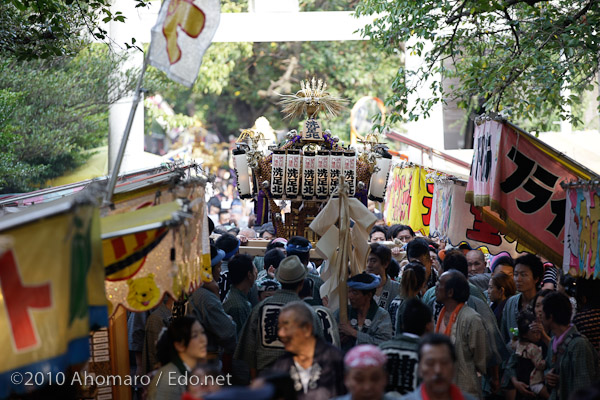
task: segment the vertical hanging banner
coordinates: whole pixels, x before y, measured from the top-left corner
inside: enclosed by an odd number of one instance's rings
[[[287,150],[286,169],[286,175],[285,194],[286,198],[290,199],[294,199],[298,196],[299,192],[300,181],[301,163],[301,156],[299,150],[289,149],[291,150]]]
[[[483,218],[502,232],[518,239],[522,245],[543,256],[559,266],[562,262],[566,198],[565,192],[560,185],[560,181],[580,179],[576,171],[585,172],[531,135],[516,130],[508,124],[496,121],[488,121],[477,126],[474,135],[474,155],[465,198],[467,202],[482,208]]]
[[[424,235],[429,235],[429,230],[434,184],[432,179],[426,179],[427,173],[422,167],[411,166],[413,167],[395,167],[390,177],[386,193],[384,214],[387,224],[400,224],[409,225],[415,232],[419,231]]]
[[[0,348],[4,359],[0,367],[0,398],[5,398],[12,392],[23,394],[50,381],[56,382],[57,373],[65,371],[69,365],[86,362],[89,357],[89,329],[108,325],[107,303],[104,288],[104,270],[102,258],[98,209],[92,204],[67,205],[57,212],[48,212],[49,209],[69,203],[72,199],[64,199],[48,205],[33,206],[29,209],[5,218],[0,227]],[[37,380],[28,384],[26,378],[30,372]],[[21,223],[17,220],[27,219],[30,212],[33,219]],[[13,379],[15,375],[25,378],[20,380]]]
[[[188,87],[192,87],[197,77],[204,53],[210,45],[220,21],[220,0],[165,0],[160,9],[157,21],[151,32],[151,41],[148,59],[150,64],[166,73],[169,78]]]
[[[317,171],[317,179],[316,194],[317,198],[321,200],[329,198],[329,151],[319,150],[316,157]]]
[[[343,152],[339,151],[331,151],[330,162],[330,181],[329,179],[330,187],[330,194],[336,189],[339,184],[339,177],[342,176],[342,164]]]
[[[316,157],[314,152],[310,152],[306,151],[303,156],[302,171],[302,196],[303,200],[312,200],[315,195],[316,177]]]
[[[344,178],[348,186],[348,193],[350,196],[354,196],[356,191],[356,154],[354,150],[344,152],[343,158],[343,172]]]
[[[272,197],[276,199],[280,199],[283,198],[285,186],[285,181],[286,157],[285,150],[277,149],[273,150],[272,159],[271,185],[270,185]]]
[[[600,188],[568,188],[566,199],[566,218],[563,263],[563,272],[578,276],[584,276],[588,278],[598,278],[600,274]]]
[[[456,246],[462,241],[466,241],[473,248],[485,246],[493,255],[505,250],[512,255],[517,257],[517,245],[515,241],[510,241],[495,228],[482,219],[481,211],[476,207],[465,202],[466,184],[446,179],[436,179],[434,189],[431,215],[430,234],[437,234],[442,239],[447,241]]]

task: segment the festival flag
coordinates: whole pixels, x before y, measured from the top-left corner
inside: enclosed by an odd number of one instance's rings
[[[192,87],[197,77],[204,53],[210,45],[219,24],[220,16],[220,0],[165,0],[161,7],[156,25],[151,30],[151,43],[149,51],[149,63],[167,74],[169,78],[188,87]]]
[[[79,194],[52,203],[34,206],[27,210],[5,217],[0,225],[0,349],[3,359],[0,369],[0,398],[5,398],[12,392],[21,394],[31,390],[31,385],[39,386],[50,381],[56,382],[57,374],[65,372],[69,365],[86,362],[89,358],[89,331],[108,324],[107,304],[104,288],[104,277],[99,222],[99,210],[89,196]],[[28,384],[27,377],[30,373],[36,379]]]
[[[424,235],[429,235],[429,228],[434,185],[433,180],[427,178],[427,171],[423,168],[415,166],[394,168],[391,174],[386,192],[384,213],[387,224],[401,224],[410,226],[415,232],[419,231]]]
[[[575,276],[582,276],[597,279],[600,275],[600,188],[593,184],[581,187],[568,189],[566,199],[566,219],[563,262],[563,269],[565,273],[569,273]]]

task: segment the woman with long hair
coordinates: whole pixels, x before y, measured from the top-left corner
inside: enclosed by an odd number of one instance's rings
[[[188,379],[177,379],[183,376],[188,376],[201,360],[207,359],[207,340],[204,329],[198,320],[189,316],[183,316],[172,321],[167,330],[163,332],[157,343],[157,356],[163,367],[158,370],[148,389],[148,400],[161,400],[180,399],[187,389],[186,383]]]
[[[403,324],[402,317],[407,301],[412,298],[420,298],[425,289],[426,277],[426,271],[424,266],[418,262],[410,262],[404,267],[400,287],[400,299],[397,298],[397,307],[394,314],[394,320],[395,334],[403,333]]]

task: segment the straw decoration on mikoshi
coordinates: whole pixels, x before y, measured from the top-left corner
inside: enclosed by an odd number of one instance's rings
[[[312,81],[301,81],[301,90],[292,95],[282,95],[282,99],[280,103],[283,107],[282,112],[285,114],[284,119],[289,119],[300,118],[305,114],[310,118],[315,118],[320,111],[324,111],[329,118],[337,116],[342,111],[347,100],[333,96],[326,91],[327,85],[320,78],[317,82],[313,76]]]

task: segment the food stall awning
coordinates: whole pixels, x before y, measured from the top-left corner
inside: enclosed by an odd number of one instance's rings
[[[186,212],[187,205],[179,201],[174,201],[169,203],[143,208],[122,214],[114,214],[101,219],[101,232],[106,276],[108,280],[118,280],[127,279],[134,275],[142,266],[146,255],[159,244],[169,231],[169,227],[181,224],[186,217],[191,216]]]

